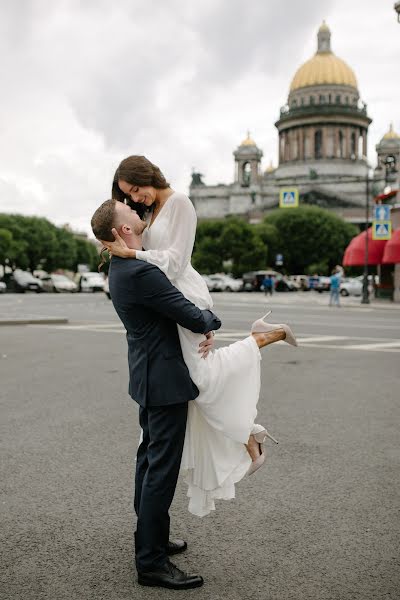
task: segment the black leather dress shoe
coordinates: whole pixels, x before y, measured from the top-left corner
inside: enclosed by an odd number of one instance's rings
[[[187,544],[185,541],[178,539],[174,539],[176,540],[171,540],[168,542],[167,551],[167,555],[171,556],[172,555],[178,554],[186,550],[187,548]]]
[[[150,572],[138,572],[138,584],[145,586],[163,587],[171,589],[189,589],[199,587],[203,585],[203,578],[198,575],[189,575],[182,571],[172,563],[169,560],[164,567]]]

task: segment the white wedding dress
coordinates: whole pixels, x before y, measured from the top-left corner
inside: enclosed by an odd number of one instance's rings
[[[183,356],[192,379],[200,391],[196,400],[189,402],[189,407],[185,441],[181,466],[181,471],[188,486],[189,511],[198,516],[204,516],[215,509],[215,499],[230,499],[235,497],[235,484],[246,474],[251,462],[245,446],[251,433],[263,433],[264,428],[255,424],[260,387],[260,363],[261,357],[257,344],[252,336],[211,352],[206,359],[202,359],[198,351],[200,342],[205,339],[203,335],[194,333],[178,325],[179,334]],[[211,309],[213,303],[205,282],[199,273],[195,271],[190,262],[196,231],[197,217],[193,206],[186,194],[174,192],[168,199],[152,224],[143,232],[143,245],[145,251],[136,251],[136,257],[158,266],[183,295],[201,309]]]

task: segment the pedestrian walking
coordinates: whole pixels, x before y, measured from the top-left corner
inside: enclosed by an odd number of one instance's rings
[[[264,279],[263,282],[264,291],[265,295],[266,295],[270,294],[271,296],[273,295],[273,291],[274,283],[272,276],[269,274],[267,274]]]
[[[341,274],[341,270],[335,268],[332,272],[330,279],[330,295],[329,306],[333,306],[334,304],[338,307],[340,307],[340,292]]]

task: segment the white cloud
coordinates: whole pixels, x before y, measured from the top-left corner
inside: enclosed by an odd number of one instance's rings
[[[374,121],[370,130],[370,159],[374,160],[374,147],[392,120],[400,130],[398,60],[400,53],[399,26],[391,3],[377,0],[305,0],[301,3],[273,0],[201,0],[131,1],[36,0],[15,2],[7,0],[0,5],[0,53],[3,77],[3,93],[0,99],[0,211],[44,215],[57,224],[67,222],[88,232],[91,213],[110,193],[112,175],[119,161],[131,153],[145,154],[161,167],[175,188],[187,191],[192,166],[204,173],[209,183],[233,180],[233,151],[249,129],[264,153],[264,163],[276,162],[277,136],[274,124],[287,97],[290,80],[298,66],[315,52],[317,28],[324,17],[332,30],[333,50],[351,65],[358,78],[361,94]]]

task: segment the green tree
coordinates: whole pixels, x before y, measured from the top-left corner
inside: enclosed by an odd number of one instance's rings
[[[277,229],[273,224],[264,221],[260,223],[253,226],[257,235],[263,243],[265,248],[265,265],[274,266],[275,258],[276,255],[279,251],[279,233]]]
[[[23,217],[19,215],[7,214],[0,214],[0,228],[9,232],[12,237],[5,257],[8,261],[9,266],[13,269],[18,268],[27,269],[29,264],[28,245],[24,238],[25,222]]]
[[[259,269],[266,266],[266,260],[267,249],[258,235],[254,227],[242,219],[235,217],[231,217],[225,221],[223,230],[219,240],[220,249],[222,256],[225,261],[232,261],[232,266],[231,270],[234,276],[239,277],[245,272]]]
[[[195,269],[202,273],[208,274],[222,271],[223,267],[223,258],[220,250],[219,241],[224,225],[224,221],[220,220],[212,220],[199,223],[197,228],[196,237],[192,259],[192,263]]]
[[[5,229],[0,229],[0,265],[5,265],[10,257],[10,249],[12,244],[13,238],[12,234],[9,230]]]
[[[305,273],[310,265],[324,263],[328,266],[328,270],[332,269],[334,265],[341,263],[346,246],[358,231],[354,225],[347,223],[329,211],[316,207],[300,207],[295,209],[282,209],[275,211],[270,215],[266,217],[264,222],[275,226],[279,234],[278,251],[283,254],[285,269],[291,273]]]
[[[61,268],[70,270],[74,270],[75,268],[77,257],[77,240],[71,232],[63,228],[57,228],[55,233],[56,233],[57,246],[54,258],[54,262],[56,263],[56,268]]]
[[[244,272],[261,268],[266,266],[267,248],[255,228],[242,219],[234,216],[224,220],[213,220],[200,223],[198,227],[193,257],[193,263],[196,269],[204,273],[211,273],[222,271],[224,262],[230,261],[231,265],[230,269],[235,276],[241,276]]]
[[[76,255],[74,267],[74,270],[77,271],[77,265],[82,264],[88,265],[91,271],[97,271],[98,266],[100,262],[99,254],[96,246],[92,243],[84,239],[80,238],[76,238]]]

